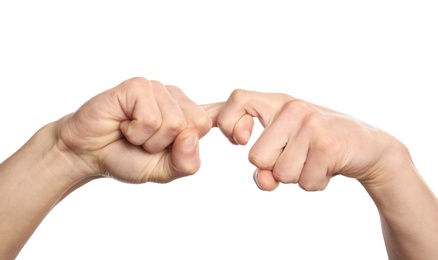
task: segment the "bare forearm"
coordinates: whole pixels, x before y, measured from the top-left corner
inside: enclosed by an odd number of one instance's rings
[[[438,259],[438,226],[438,201],[436,197],[418,173],[411,160],[408,152],[404,149],[394,152],[393,161],[388,161],[389,168],[386,170],[385,179],[382,185],[377,185],[370,183],[365,183],[364,186],[376,204],[380,214],[383,234],[385,239],[388,255],[390,259]]]
[[[70,162],[62,153],[57,145],[56,128],[56,124],[52,123],[44,127],[40,130],[18,151],[0,165],[0,259],[14,259],[24,245],[47,214],[60,200],[68,190],[81,180],[71,176],[72,167]]]

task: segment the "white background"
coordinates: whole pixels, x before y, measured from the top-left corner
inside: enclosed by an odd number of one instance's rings
[[[239,88],[270,92],[282,92],[350,114],[390,132],[408,146],[418,169],[434,191],[438,192],[438,173],[436,168],[438,140],[436,89],[438,82],[438,4],[434,1],[233,1],[82,1],[0,1],[0,115],[1,119],[0,160],[4,160],[21,146],[41,126],[75,110],[89,98],[134,76],[140,76],[179,86],[196,103],[225,101],[233,89]],[[59,204],[46,218],[22,251],[18,259],[337,259],[386,259],[378,214],[370,198],[356,181],[342,177],[335,177],[324,192],[305,192],[295,185],[281,185],[275,192],[264,192],[257,189],[252,180],[253,167],[247,160],[247,151],[262,129],[257,126],[250,144],[244,147],[232,146],[215,128],[201,141],[202,167],[196,175],[166,184],[128,185],[109,179],[94,181],[76,191]]]

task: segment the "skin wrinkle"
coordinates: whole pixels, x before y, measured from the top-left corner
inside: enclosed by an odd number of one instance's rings
[[[267,169],[258,169],[254,177],[260,190],[272,191],[279,185],[277,168],[281,174],[280,182],[296,181],[304,190],[313,191],[325,189],[334,172],[340,173],[346,177],[358,179],[373,201],[381,217],[382,230],[389,259],[435,259],[437,255],[438,233],[438,200],[416,170],[407,147],[392,136],[378,129],[338,112],[297,99],[287,95],[238,90],[231,95],[245,97],[245,103],[221,102],[199,106],[186,97],[174,98],[171,92],[157,91],[153,100],[138,83],[149,82],[145,79],[134,78],[94,97],[82,105],[77,111],[43,127],[20,149],[0,165],[0,207],[0,233],[10,234],[0,245],[0,258],[14,258],[50,210],[66,196],[79,187],[105,173],[110,177],[127,183],[168,182],[196,173],[200,166],[199,147],[199,134],[213,125],[218,126],[223,134],[230,139],[234,136],[241,138],[246,131],[251,131],[254,123],[252,117],[270,119],[264,130],[248,153],[248,159],[256,166],[264,163]],[[142,143],[155,136],[161,151],[150,153],[121,134],[122,121],[126,119],[126,114],[141,115],[133,117],[145,120],[140,110],[148,112],[153,117],[165,117],[163,129],[170,129],[174,126],[168,121],[176,116],[171,111],[179,111],[180,120],[188,120],[188,125],[200,128],[188,127],[167,140],[158,129],[151,128],[153,132],[135,138]],[[133,120],[128,122],[132,128],[128,133],[138,135],[144,131],[143,123],[154,124],[148,121],[140,123]],[[177,110],[165,110],[170,106],[177,106]],[[304,164],[294,169],[297,160]]]

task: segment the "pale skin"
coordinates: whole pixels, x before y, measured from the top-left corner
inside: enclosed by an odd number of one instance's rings
[[[249,161],[257,167],[254,178],[260,189],[270,191],[275,189],[279,183],[296,183],[303,189],[309,191],[324,190],[333,176],[338,174],[357,179],[364,187],[375,203],[380,214],[383,233],[389,259],[438,259],[438,200],[417,171],[411,159],[408,149],[394,137],[387,133],[347,115],[283,94],[235,90],[226,103],[211,104],[204,108],[213,116],[214,125],[219,127],[232,143],[244,145],[248,142],[253,125],[252,117],[257,117],[265,129],[249,151]]]
[[[199,149],[198,140],[211,129],[212,121],[204,110],[185,96],[182,91],[173,86],[165,86],[159,82],[138,78],[134,78],[126,81],[117,86],[91,99],[75,112],[43,127],[18,151],[0,165],[0,259],[14,259],[34,231],[50,210],[66,196],[77,188],[96,178],[111,177],[125,182],[134,183],[156,182],[165,183],[184,176],[194,174],[200,167]]]
[[[346,115],[284,94],[264,93],[241,90],[234,91],[226,102],[197,106],[179,88],[140,78],[133,78],[92,98],[75,112],[43,127],[19,150],[0,165],[0,259],[14,259],[50,210],[71,192],[93,179],[107,177],[130,183],[158,182],[163,183],[193,174],[200,168],[199,141],[213,127],[218,127],[232,143],[244,145],[248,143],[254,123],[252,117],[257,117],[265,129],[249,152],[249,159],[257,168],[254,179],[261,190],[273,191],[280,183],[298,183],[301,188],[309,191],[324,190],[333,175],[338,174],[359,180],[373,199],[380,213],[383,231],[389,259],[436,259],[438,255],[438,200],[417,171],[405,146],[389,134]]]

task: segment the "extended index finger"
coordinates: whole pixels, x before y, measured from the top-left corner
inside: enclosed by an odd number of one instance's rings
[[[212,121],[213,127],[217,127],[217,119],[222,109],[226,102],[219,102],[215,103],[205,104],[200,105],[206,112]]]

